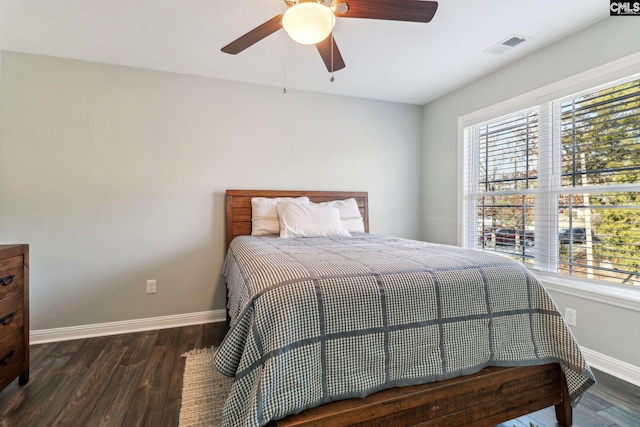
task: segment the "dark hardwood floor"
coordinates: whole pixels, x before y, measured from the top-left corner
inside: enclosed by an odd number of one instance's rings
[[[77,426],[132,426],[169,427],[178,425],[184,365],[185,359],[179,356],[188,350],[219,345],[227,331],[225,323],[218,323],[87,339],[31,346],[31,368],[29,384],[20,387],[17,380],[0,392],[0,426],[20,427]],[[627,427],[640,426],[640,389],[601,372],[596,372],[598,383],[588,391],[574,412],[574,427]],[[504,423],[500,427],[557,427],[553,407]]]

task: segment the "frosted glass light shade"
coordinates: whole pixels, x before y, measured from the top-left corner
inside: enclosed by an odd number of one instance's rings
[[[284,14],[282,20],[282,24],[288,35],[296,42],[307,45],[317,44],[327,38],[331,32],[335,24],[335,16],[329,7],[313,2],[303,2],[295,5],[289,8]]]

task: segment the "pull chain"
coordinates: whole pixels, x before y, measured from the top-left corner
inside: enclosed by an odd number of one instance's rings
[[[331,37],[331,41],[330,45],[331,53],[331,73],[330,82],[332,82],[333,83],[335,79],[334,76],[334,45],[333,32],[330,33]]]
[[[286,31],[283,31],[284,36],[284,40],[283,44],[284,48],[283,63],[283,71],[284,75],[283,82],[283,93],[286,94],[287,92],[287,73],[286,66],[287,60],[286,62],[287,56],[287,40],[286,42],[287,36]]]

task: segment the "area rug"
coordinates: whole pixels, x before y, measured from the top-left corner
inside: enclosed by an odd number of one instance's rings
[[[233,379],[220,374],[213,366],[213,360],[216,348],[191,350],[181,356],[186,357],[181,408],[179,418],[179,427],[217,427],[221,425],[221,414],[223,405],[230,391]]]

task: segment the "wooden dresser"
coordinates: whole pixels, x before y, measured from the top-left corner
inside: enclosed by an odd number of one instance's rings
[[[20,385],[26,384],[29,379],[29,304],[28,293],[29,271],[29,247],[25,244],[20,245],[0,245],[0,390],[3,389],[18,376]]]

